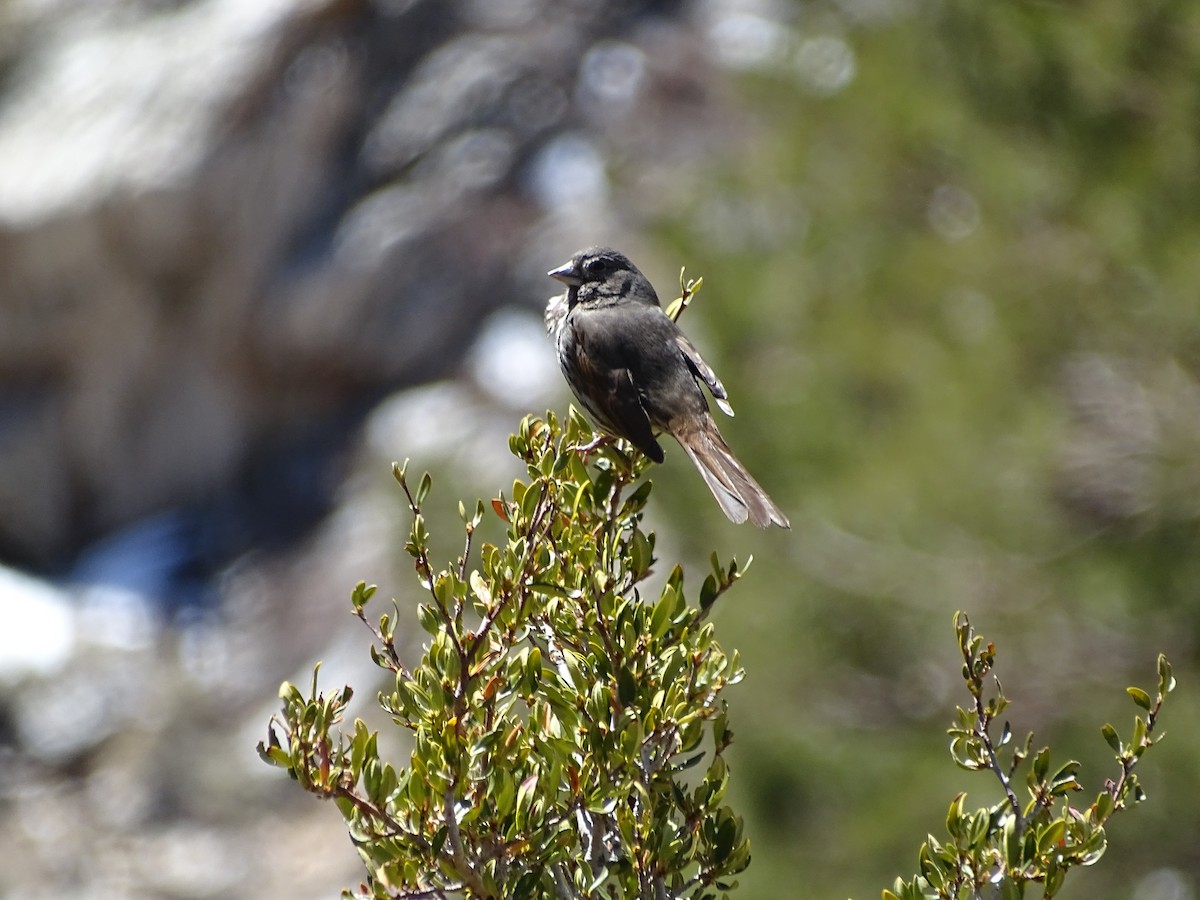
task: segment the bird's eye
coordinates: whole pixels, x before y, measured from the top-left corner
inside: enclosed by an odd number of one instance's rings
[[[591,276],[596,276],[603,272],[605,268],[605,260],[599,257],[595,257],[588,260],[583,266],[585,273]]]

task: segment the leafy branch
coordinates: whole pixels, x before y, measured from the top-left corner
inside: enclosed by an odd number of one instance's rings
[[[650,490],[644,457],[615,441],[579,451],[591,430],[574,411],[568,419],[526,418],[511,440],[511,450],[525,463],[529,478],[470,514],[460,505],[465,534],[463,555],[440,571],[431,563],[424,507],[432,486],[426,474],[413,485],[404,466],[393,467],[413,519],[406,546],[424,595],[415,619],[429,637],[418,659],[404,661],[394,639],[401,607],[368,617],[375,589],[360,583],[351,597],[353,612],[371,629],[373,660],[392,680],[378,702],[415,740],[407,766],[392,766],[379,756],[377,736],[357,719],[347,733],[340,728],[352,691],[319,692],[315,673],[308,694],[287,683],[281,690],[282,708],[259,751],[268,762],[286,769],[308,792],[335,801],[366,864],[367,879],[352,896],[376,898],[451,897],[713,897],[731,889],[750,856],[741,820],[723,801],[729,774],[723,754],[732,741],[722,692],[744,676],[736,654],[726,655],[706,614],[742,573],[735,560],[723,566],[715,556],[696,605],[686,603],[683,570],[675,565],[655,595],[642,595],[655,563],[655,535],[640,527]],[[505,524],[506,541],[481,546],[476,567],[468,565],[474,533],[489,512]]]
[[[963,660],[962,675],[972,701],[968,708],[958,707],[955,725],[949,729],[952,759],[965,770],[991,772],[999,782],[1006,798],[995,806],[966,811],[964,792],[955,796],[946,818],[948,841],[929,836],[919,852],[920,873],[909,882],[898,878],[892,889],[882,891],[883,900],[964,900],[986,896],[1009,900],[1024,897],[1030,884],[1040,884],[1043,899],[1057,896],[1070,869],[1095,863],[1108,846],[1104,827],[1115,812],[1131,807],[1145,798],[1133,769],[1148,748],[1163,738],[1156,730],[1164,698],[1176,687],[1171,666],[1162,654],[1158,659],[1158,689],[1155,699],[1139,687],[1126,690],[1145,715],[1136,715],[1131,739],[1124,743],[1110,723],[1100,729],[1121,768],[1117,779],[1109,779],[1091,804],[1082,810],[1071,804],[1070,796],[1084,790],[1078,779],[1080,764],[1072,759],[1052,770],[1050,748],[1042,748],[1030,756],[1033,734],[1013,748],[1010,723],[1003,721],[998,737],[994,730],[1010,703],[993,671],[996,648],[974,632],[965,613],[955,614],[954,626]],[[1028,798],[1022,805],[1018,774],[1028,762],[1023,788]]]

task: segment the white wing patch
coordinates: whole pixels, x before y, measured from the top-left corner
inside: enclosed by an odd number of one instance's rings
[[[697,349],[687,337],[681,333],[676,335],[676,341],[693,373],[707,386],[717,405],[727,416],[734,417],[734,411],[728,400],[727,392],[713,370],[704,360]]]

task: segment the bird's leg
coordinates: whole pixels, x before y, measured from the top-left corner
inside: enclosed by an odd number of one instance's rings
[[[589,455],[595,450],[613,440],[612,436],[598,432],[591,441],[583,445],[577,445],[574,449],[583,456],[585,464]]]

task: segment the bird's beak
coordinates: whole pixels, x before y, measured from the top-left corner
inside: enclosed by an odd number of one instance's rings
[[[582,284],[582,280],[572,260],[556,268],[549,271],[546,275],[572,287],[577,287]]]

